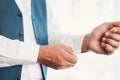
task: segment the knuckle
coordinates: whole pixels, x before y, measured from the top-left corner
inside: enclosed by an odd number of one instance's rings
[[[61,61],[58,66],[60,67],[64,67],[64,65],[65,67],[64,62]]]
[[[65,60],[70,58],[69,57],[67,54],[63,54],[63,57]]]

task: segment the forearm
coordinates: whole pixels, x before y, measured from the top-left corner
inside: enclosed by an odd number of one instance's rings
[[[12,40],[7,38],[3,36],[0,36],[0,44],[1,42],[0,51],[0,65],[2,63],[6,63],[14,65],[23,64],[32,64],[37,62],[38,53],[39,47],[38,45],[34,44],[29,44],[22,42],[18,40]]]

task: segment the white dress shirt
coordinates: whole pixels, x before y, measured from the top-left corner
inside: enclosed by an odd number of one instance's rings
[[[35,38],[32,24],[31,15],[31,0],[15,0],[16,2],[16,3],[21,11],[23,16],[24,36],[24,42],[18,41],[20,40],[12,40],[5,37],[1,35],[0,38],[0,44],[1,42],[0,51],[0,67],[16,65],[20,64],[23,65],[22,70],[21,76],[21,80],[40,80],[42,78],[41,73],[41,72],[39,64],[35,63],[37,62],[39,47],[41,45],[37,45],[35,41]],[[55,27],[59,26],[57,24],[57,20],[53,14],[52,12],[53,12],[52,8],[50,7],[51,5],[47,0],[47,6],[48,26],[48,30],[49,44],[64,44],[68,46],[72,47],[75,52],[78,53],[81,51],[81,47],[83,39],[83,36],[79,35],[77,36],[73,36],[65,35],[55,31],[56,28],[57,30],[59,29]]]

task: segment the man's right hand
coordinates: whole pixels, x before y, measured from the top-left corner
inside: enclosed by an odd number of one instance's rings
[[[43,64],[49,67],[56,69],[63,69],[71,67],[73,67],[77,61],[77,57],[76,56],[70,47],[68,47],[60,44],[58,45],[52,45],[40,46],[40,49],[38,57],[38,62],[37,60],[38,63]]]

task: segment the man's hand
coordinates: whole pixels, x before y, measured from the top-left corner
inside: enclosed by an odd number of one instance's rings
[[[62,45],[48,45],[46,46],[41,46],[40,49],[38,59],[38,63],[40,63],[52,68],[57,69],[63,69],[71,67],[73,67],[77,61],[77,57],[76,56],[70,47],[69,47]]]
[[[118,46],[120,39],[120,33],[118,32],[113,32],[113,27],[116,27],[118,30],[120,27],[120,22],[113,22],[109,23],[105,23],[95,28],[91,33],[86,35],[83,42],[82,49],[83,52],[90,50],[91,50],[98,53],[105,54],[109,54],[113,53],[114,49],[116,49]],[[113,44],[114,41],[115,44]]]

